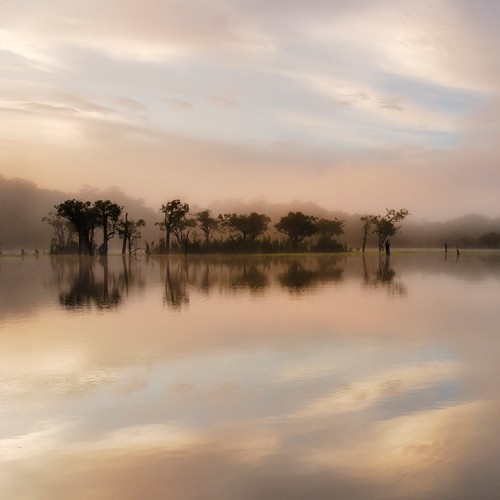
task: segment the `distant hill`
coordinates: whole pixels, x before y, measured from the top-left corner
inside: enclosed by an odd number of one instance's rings
[[[115,187],[100,189],[87,186],[74,193],[39,188],[32,182],[20,179],[6,179],[0,175],[0,249],[6,252],[23,249],[44,251],[48,250],[52,234],[51,228],[41,220],[59,203],[67,199],[77,198],[87,200],[109,199],[123,206],[131,218],[145,220],[147,224],[143,231],[143,239],[150,241],[158,241],[161,233],[155,223],[162,219],[157,208],[148,207],[143,199],[134,198]],[[402,231],[393,240],[393,247],[410,247],[423,248],[442,247],[446,241],[451,249],[464,237],[476,238],[487,232],[500,232],[500,218],[491,218],[477,214],[467,214],[445,222],[413,222],[411,216],[402,224]],[[334,211],[328,210],[312,202],[301,202],[295,201],[285,204],[275,204],[260,200],[246,203],[239,200],[214,201],[209,207],[215,216],[226,212],[249,213],[253,211],[265,214],[272,218],[273,224],[290,211],[301,211],[307,214],[328,218],[335,217],[345,220],[345,234],[338,239],[349,247],[355,248],[361,246],[361,231],[360,214],[349,214],[340,210]],[[182,200],[190,202],[192,214],[204,208],[197,205],[195,200]],[[117,251],[119,244],[118,240],[112,241],[111,249]],[[369,245],[375,246],[375,239],[372,235]],[[275,230],[271,228],[270,235],[277,235]]]
[[[128,196],[117,188],[111,188],[103,190],[87,187],[76,193],[72,193],[38,188],[34,183],[20,179],[12,179],[8,180],[0,175],[0,249],[7,252],[12,251],[18,251],[23,248],[31,250],[38,249],[42,251],[48,250],[52,236],[52,229],[41,219],[54,209],[54,206],[68,199],[77,198],[94,201],[98,199],[109,199],[125,207],[130,217],[136,219],[143,218],[148,222],[148,226],[143,230],[143,234],[146,239],[158,239],[159,231],[153,223],[159,219],[159,213],[145,205],[143,200]]]

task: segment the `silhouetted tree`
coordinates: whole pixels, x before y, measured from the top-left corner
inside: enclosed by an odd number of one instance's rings
[[[93,238],[96,225],[95,209],[91,207],[90,201],[83,201],[72,199],[55,206],[56,210],[56,216],[70,222],[74,227],[78,235],[78,254],[93,255]]]
[[[161,228],[165,230],[166,237],[165,240],[167,254],[170,250],[170,238],[173,231],[181,222],[189,212],[189,205],[186,203],[182,203],[177,199],[171,201],[166,204],[161,206],[160,210],[164,215],[164,220],[158,224]]]
[[[253,212],[248,215],[239,215],[233,214],[230,218],[230,223],[234,229],[240,232],[243,241],[254,241],[257,237],[265,232],[271,219],[267,216],[263,214],[258,214]]]
[[[189,236],[192,230],[193,230],[197,227],[197,223],[196,219],[194,219],[185,217],[178,222],[172,230],[172,232],[175,236],[180,247],[186,254],[189,240]]]
[[[279,232],[288,236],[291,245],[292,251],[296,251],[298,246],[305,238],[313,235],[317,232],[316,217],[302,214],[302,212],[289,212],[287,216],[282,217],[275,227]]]
[[[360,218],[360,219],[362,223],[362,252],[364,253],[365,251],[367,240],[368,235],[371,229],[375,222],[376,217],[372,215],[366,215],[361,217]]]
[[[72,223],[58,216],[51,211],[47,216],[42,218],[42,221],[50,225],[53,229],[53,236],[50,247],[50,253],[56,254],[57,253],[61,253],[70,252],[72,244],[74,244],[73,238],[75,233],[75,228]]]
[[[122,255],[126,253],[127,245],[128,247],[129,256],[132,252],[132,249],[134,242],[141,238],[141,233],[140,228],[145,226],[146,222],[142,219],[139,219],[136,221],[132,219],[128,219],[128,213],[126,213],[125,218],[120,219],[117,225],[117,231],[119,236],[122,240]]]
[[[400,230],[400,226],[396,226],[397,223],[405,219],[410,214],[408,210],[403,208],[398,211],[394,209],[386,209],[386,213],[384,216],[378,215],[373,218],[374,229],[374,233],[377,234],[378,240],[378,250],[381,252],[388,237],[392,236]]]
[[[336,218],[330,219],[321,218],[316,221],[316,227],[319,238],[316,247],[318,251],[337,251],[341,249],[341,245],[337,243],[334,237],[344,233],[343,229],[345,222]]]
[[[95,220],[96,226],[102,228],[103,234],[103,242],[99,249],[99,253],[102,255],[108,255],[108,242],[117,233],[117,226],[123,207],[109,200],[98,200],[94,202]]]
[[[219,219],[212,217],[210,209],[205,210],[201,211],[196,214],[196,221],[198,226],[204,235],[205,237],[205,243],[207,244],[209,243],[211,234],[218,229],[219,225]]]

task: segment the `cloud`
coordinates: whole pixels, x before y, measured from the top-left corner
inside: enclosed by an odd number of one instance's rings
[[[184,100],[176,99],[168,99],[167,102],[170,107],[176,109],[193,109],[194,107],[191,103]]]

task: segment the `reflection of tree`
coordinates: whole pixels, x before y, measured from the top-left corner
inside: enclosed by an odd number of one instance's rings
[[[234,288],[248,288],[254,291],[261,290],[267,287],[269,282],[267,275],[258,269],[257,265],[253,264],[248,265],[245,263],[237,267],[237,273],[231,272],[231,281],[230,286]]]
[[[369,272],[365,256],[363,254],[363,283],[365,286],[372,287],[384,286],[391,294],[398,295],[407,295],[407,289],[406,285],[403,281],[396,279],[396,273],[392,267],[391,269],[391,260],[390,255],[386,255],[385,257],[379,256],[377,269],[372,273]]]
[[[113,273],[110,274],[108,260],[105,256],[99,259],[99,263],[102,269],[102,280],[94,270],[96,262],[93,258],[80,257],[78,263],[78,273],[71,278],[70,290],[60,293],[59,300],[61,305],[70,309],[75,309],[85,307],[90,307],[93,303],[99,308],[109,308],[118,306],[121,301],[121,295]]]
[[[288,269],[277,277],[281,285],[293,291],[300,291],[311,288],[321,283],[336,282],[342,279],[344,269],[338,266],[338,259],[330,259],[318,258],[311,264],[309,260],[305,261],[293,260],[288,263]]]
[[[316,272],[306,269],[299,263],[293,260],[286,271],[279,276],[279,280],[282,286],[295,290],[299,290],[308,288],[316,281]]]
[[[136,265],[137,263],[137,259],[130,255],[126,256],[122,254],[122,269],[120,273],[118,278],[119,284],[120,289],[124,289],[127,296],[129,292],[129,288],[137,286],[141,288],[145,287],[145,280],[140,271],[142,268],[138,270]]]
[[[171,307],[175,309],[179,309],[189,304],[188,271],[188,264],[187,259],[183,259],[183,261],[172,263],[170,259],[167,257],[166,266],[165,289],[164,301]]]

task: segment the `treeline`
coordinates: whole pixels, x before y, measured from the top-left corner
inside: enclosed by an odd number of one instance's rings
[[[487,232],[476,238],[470,236],[466,236],[462,237],[458,240],[458,245],[464,248],[473,248],[496,249],[500,249],[500,233],[496,232]]]
[[[227,213],[215,215],[208,209],[192,213],[188,204],[176,199],[162,205],[159,211],[162,218],[154,224],[159,228],[161,235],[158,241],[144,241],[144,247],[140,246],[141,230],[146,224],[144,220],[131,218],[125,208],[110,200],[98,200],[94,202],[71,199],[54,206],[55,210],[42,219],[53,228],[53,236],[50,245],[51,254],[76,253],[80,255],[108,254],[110,240],[116,236],[121,239],[121,252],[131,254],[141,250],[148,254],[167,254],[171,252],[221,253],[230,252],[255,252],[264,253],[308,251],[319,252],[338,252],[347,250],[347,246],[338,242],[337,238],[344,233],[345,220],[336,218],[321,218],[299,212],[290,212],[272,226],[270,217],[262,213],[252,212],[248,214]],[[385,245],[388,252],[388,239],[399,231],[398,223],[409,215],[408,210],[387,209],[385,215],[366,215],[361,217],[363,250],[370,235],[376,235],[379,252]],[[276,231],[277,237],[270,237],[272,228]],[[101,238],[95,238],[98,232]]]

